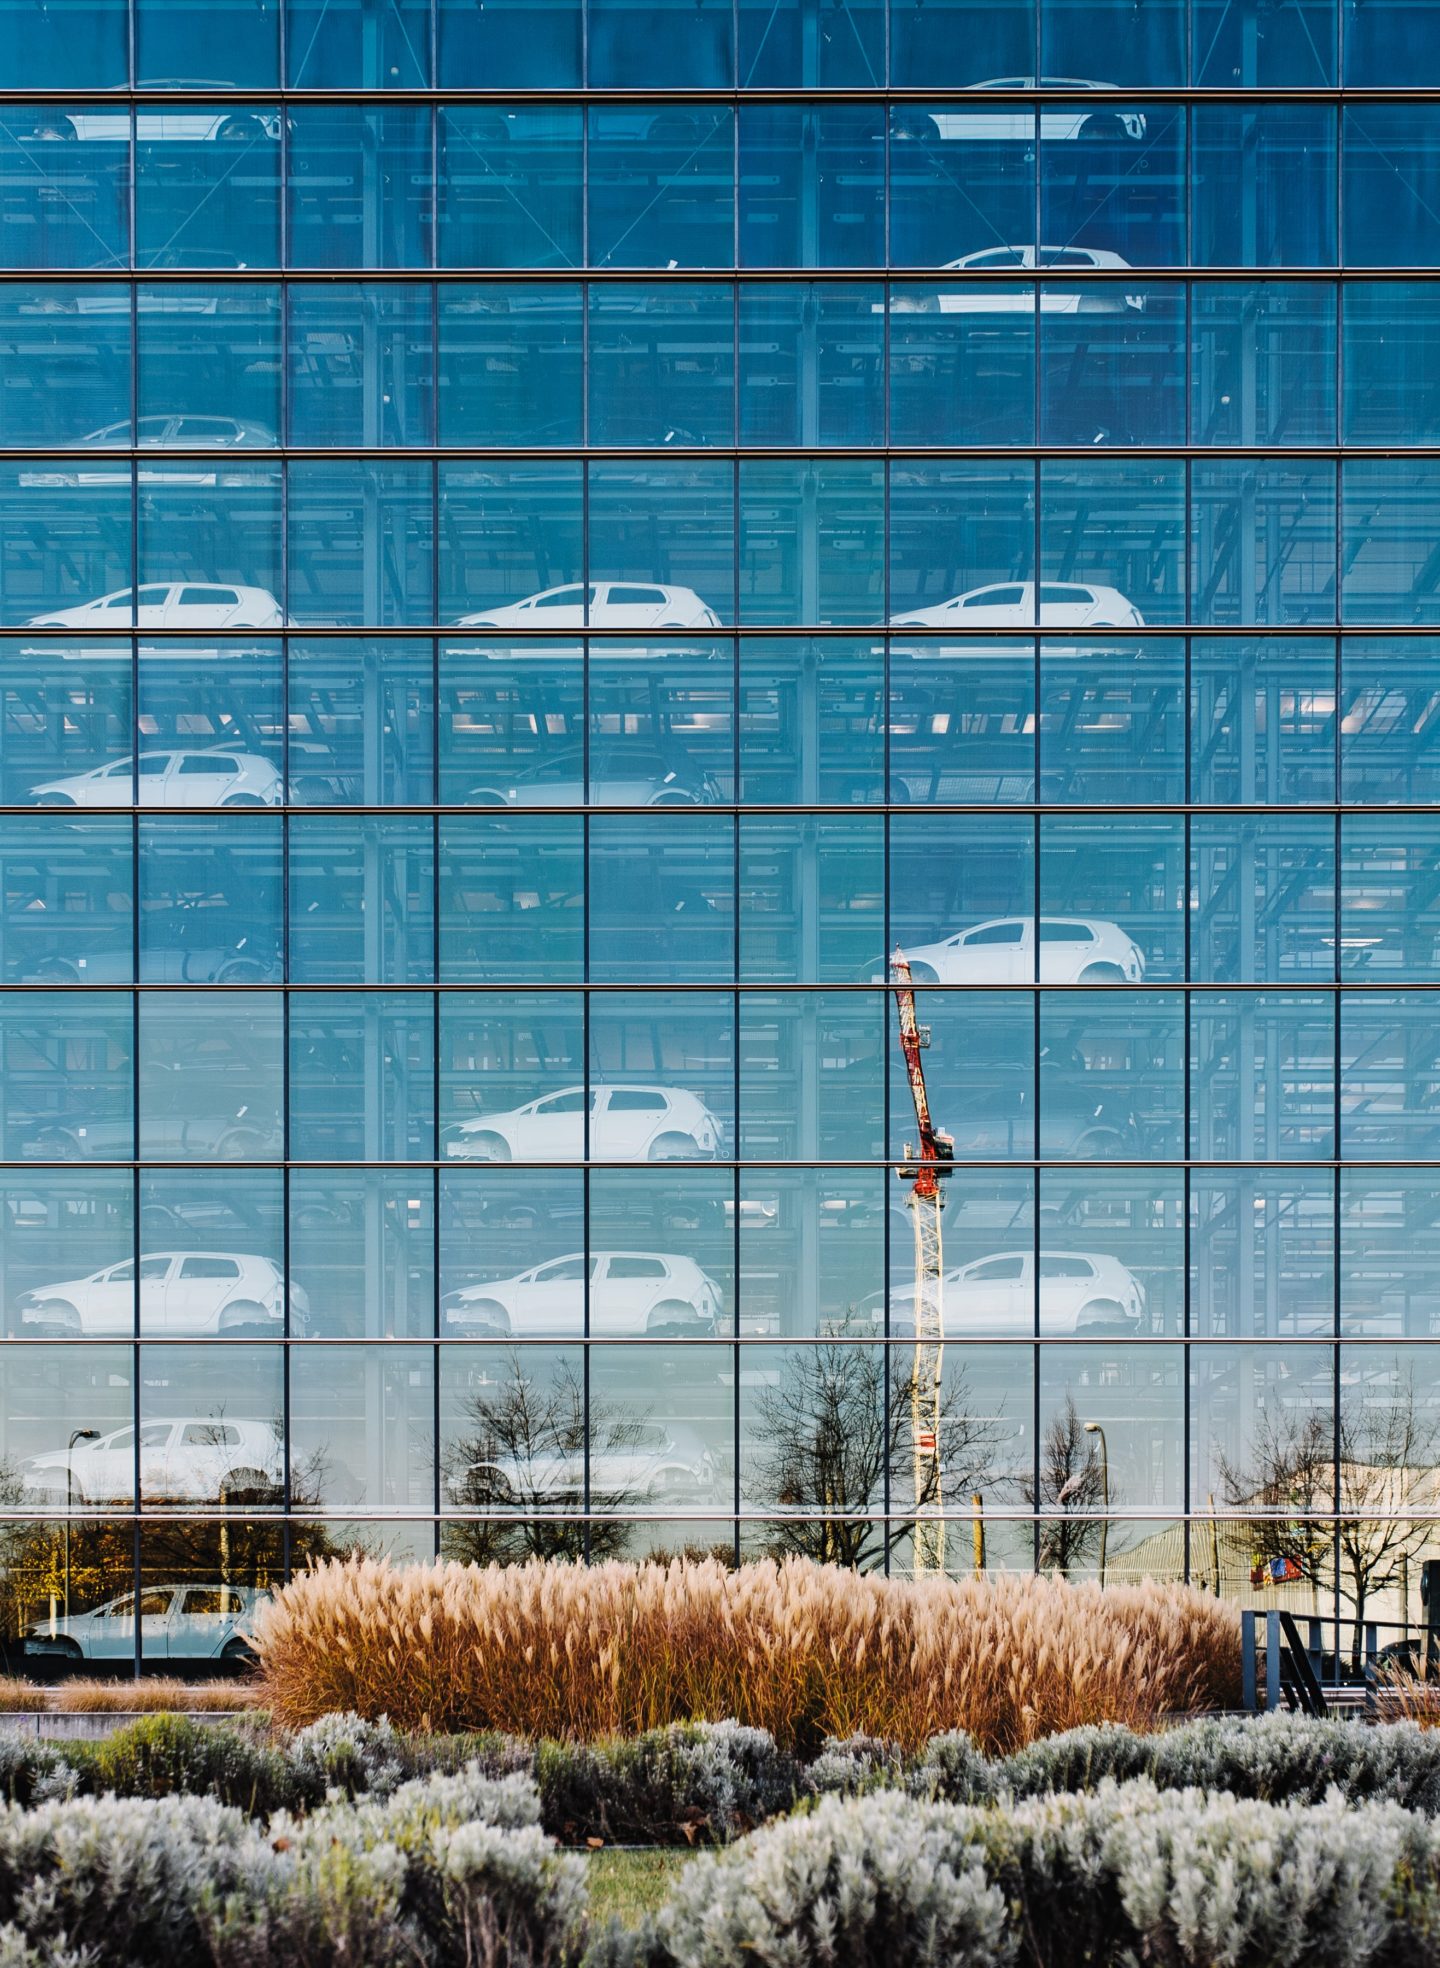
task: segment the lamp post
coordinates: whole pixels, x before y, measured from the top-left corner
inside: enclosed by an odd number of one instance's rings
[[[68,1441],[66,1468],[66,1515],[64,1525],[63,1590],[64,1616],[68,1626],[70,1610],[71,1556],[70,1534],[72,1530],[70,1524],[73,1495],[73,1453],[76,1443],[82,1440],[99,1440],[99,1431],[92,1428],[81,1428],[72,1432]]]
[[[1103,1587],[1105,1582],[1107,1551],[1109,1501],[1108,1464],[1108,1450],[1104,1429],[1098,1422],[1088,1421],[1084,1424],[1085,1432],[1099,1436],[1102,1486],[1102,1507],[1105,1513],[1102,1517],[1099,1559],[1099,1583]]]

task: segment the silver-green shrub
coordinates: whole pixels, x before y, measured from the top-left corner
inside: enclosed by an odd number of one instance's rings
[[[671,1725],[630,1739],[589,1744],[545,1742],[538,1747],[535,1767],[546,1828],[569,1841],[597,1837],[613,1843],[726,1843],[791,1807],[805,1791],[801,1766],[767,1731],[727,1721]]]

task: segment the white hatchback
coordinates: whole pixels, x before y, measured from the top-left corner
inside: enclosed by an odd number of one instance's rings
[[[1093,628],[1137,629],[1144,626],[1144,618],[1132,603],[1114,587],[1087,583],[1041,582],[1038,591],[1034,581],[989,584],[960,594],[946,601],[890,617],[892,627],[952,627],[964,630],[1018,629],[1031,628],[1062,630]]]
[[[1008,245],[979,250],[948,263],[945,270],[958,273],[1041,273],[1047,276],[1036,293],[1029,285],[1019,289],[1007,283],[977,283],[961,292],[940,292],[911,304],[910,310],[960,314],[1033,313],[1037,308],[1042,314],[1120,314],[1145,311],[1146,299],[1144,293],[1127,293],[1114,281],[1078,282],[1074,286],[1055,280],[1056,275],[1099,271],[1118,272],[1129,270],[1129,263],[1118,253],[1087,247]],[[895,311],[906,311],[903,294]]]
[[[22,1644],[25,1655],[78,1660],[130,1660],[134,1655],[137,1611],[140,1623],[141,1654],[144,1659],[219,1659],[239,1666],[253,1663],[255,1656],[248,1636],[259,1602],[269,1594],[264,1589],[216,1583],[147,1585],[138,1595],[129,1592],[88,1611],[39,1620],[27,1628]]]
[[[714,1158],[721,1142],[722,1125],[700,1097],[686,1090],[661,1086],[625,1084],[566,1088],[509,1111],[485,1115],[449,1126],[444,1134],[446,1157],[492,1162],[578,1160],[584,1157],[587,1116],[590,1156],[597,1160],[656,1162]]]
[[[148,584],[109,593],[82,604],[30,618],[26,626],[121,630],[131,627],[191,630],[229,628],[275,629],[284,626],[284,616],[276,597],[264,588],[199,581]]]
[[[1041,1335],[1121,1337],[1140,1332],[1147,1304],[1144,1288],[1125,1264],[1109,1254],[1041,1250],[1039,1262],[1038,1320]],[[1029,1251],[990,1254],[944,1273],[942,1305],[946,1336],[1029,1337],[1036,1331],[1035,1254]],[[905,1338],[913,1334],[916,1296],[913,1286],[890,1293],[890,1335]],[[876,1321],[883,1315],[878,1293],[867,1307]]]
[[[1038,106],[1038,133],[1041,141],[1048,142],[1111,137],[1140,141],[1146,133],[1146,118],[1135,108],[1113,106],[1104,100],[1117,86],[1106,82],[1075,78],[1011,76],[991,78],[966,86],[965,94],[991,91],[1060,90],[1077,92],[1080,99],[1072,109],[1068,104],[1049,102]],[[1036,141],[1037,109],[1020,102],[1000,104],[979,111],[957,101],[955,109],[927,113],[941,141]]]
[[[469,628],[525,628],[563,632],[588,627],[598,629],[703,629],[719,627],[719,616],[690,588],[637,582],[599,581],[588,584],[572,584],[543,591],[512,605],[463,616],[456,625]]]
[[[669,1253],[611,1251],[567,1254],[510,1277],[483,1282],[446,1294],[441,1306],[447,1329],[457,1336],[491,1338],[564,1336],[578,1338],[584,1333],[587,1278],[590,1337],[713,1337],[723,1301],[719,1285],[691,1258]]]
[[[275,1425],[267,1421],[209,1416],[143,1421],[138,1432],[138,1457],[142,1500],[219,1503],[243,1495],[267,1498],[283,1484],[283,1452]],[[20,1474],[27,1489],[47,1492],[57,1501],[67,1497],[74,1508],[133,1501],[137,1450],[137,1431],[129,1425],[68,1449],[41,1454],[24,1462]]]
[[[218,748],[211,750],[156,750],[67,778],[42,783],[29,789],[29,798],[41,805],[106,806],[131,804],[132,792],[140,805],[200,807],[247,806],[279,806],[282,802],[282,779],[273,764],[261,756]]]
[[[948,984],[1006,984],[1036,981],[1036,919],[1016,916],[989,920],[940,941],[908,947],[905,952],[914,982]],[[1104,919],[1039,918],[1038,980],[1041,984],[1106,983],[1138,983],[1144,978],[1145,958],[1139,946],[1120,925]],[[875,965],[870,974],[872,982],[888,982],[888,969]]]
[[[270,1257],[229,1252],[160,1252],[142,1254],[139,1261],[139,1321],[142,1334],[181,1336],[277,1336],[284,1332],[285,1286],[282,1272]],[[21,1331],[76,1337],[129,1337],[135,1332],[136,1266],[133,1258],[81,1278],[34,1287],[17,1300]],[[309,1302],[302,1288],[291,1283],[291,1332],[304,1332]]]

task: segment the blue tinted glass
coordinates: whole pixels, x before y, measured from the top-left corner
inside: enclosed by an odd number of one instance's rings
[[[480,467],[442,464],[439,469],[440,551],[440,619],[448,622],[503,610],[505,619],[479,627],[578,628],[583,620],[583,594],[575,593],[565,617],[557,620],[547,604],[540,613],[529,611],[514,625],[508,619],[514,606],[579,581],[583,563],[582,467],[563,464]]]
[[[1087,280],[1091,265],[1114,272],[1113,256],[1072,248],[1044,255],[1048,266],[1075,266],[1075,279],[1048,277],[1039,289],[1041,404],[1041,436],[1044,443],[1096,445],[1175,444],[1185,441],[1185,293],[1178,283],[1147,285],[1125,279]]]
[[[12,107],[0,112],[0,167],[5,175],[0,210],[7,222],[6,262],[17,269],[123,267],[129,262],[130,112],[115,104]],[[57,15],[26,6],[19,18],[56,20]],[[7,32],[14,34],[14,14],[7,18]],[[67,71],[75,56],[67,53]]]
[[[1388,803],[1433,803],[1440,799],[1440,737],[1436,714],[1440,699],[1436,686],[1437,645],[1431,636],[1399,638],[1361,637],[1347,639],[1341,647],[1341,781],[1345,800],[1364,805]]]
[[[0,442],[7,446],[41,448],[86,443],[102,448],[129,442],[130,314],[103,308],[111,290],[99,285],[64,285],[10,285],[0,295],[0,354],[9,386],[0,395]],[[99,302],[104,312],[90,316],[79,311],[86,302]]]
[[[244,87],[275,86],[279,80],[279,11],[260,0],[227,0],[218,8],[188,0],[136,0],[136,86],[156,88],[201,87],[214,84]]]
[[[880,266],[884,260],[885,117],[880,107],[840,104],[806,109],[795,105],[753,106],[742,110],[739,126],[739,217],[740,263],[746,266]]]
[[[1183,801],[1185,778],[1184,649],[1179,640],[1111,640],[1099,645],[1088,639],[1079,647],[1048,639],[1041,644],[1039,745],[1042,797],[1047,803],[1088,805]]]
[[[574,87],[582,83],[582,0],[489,0],[481,7],[471,0],[437,0],[439,86],[445,88]]]
[[[739,424],[742,443],[813,447],[878,444],[884,436],[884,289],[877,283],[741,284],[739,291]]]
[[[1175,85],[1184,82],[1186,9],[1180,0],[1163,0],[1163,4],[1138,8],[1122,0],[1040,0],[1041,77],[1067,77],[1066,86],[1077,86],[1069,78],[1093,78],[1079,86]]]
[[[949,105],[908,104],[892,107],[890,119],[890,264],[963,269],[975,254],[1001,247],[1034,244],[1036,111],[1022,103],[1003,102],[982,110],[968,103]]]
[[[1221,266],[1308,266],[1333,264],[1336,253],[1335,118],[1328,106],[1288,104],[1201,104],[1191,111],[1191,211],[1193,264]]]
[[[1437,914],[1431,874],[1435,861],[1437,824],[1434,815],[1418,815],[1406,820],[1403,840],[1397,840],[1394,820],[1348,814],[1342,824],[1342,877],[1340,915],[1340,964],[1342,977],[1358,982],[1436,982]]]
[[[290,87],[383,89],[425,86],[429,80],[430,8],[421,0],[326,0],[294,0],[286,10],[286,81]]]
[[[1009,86],[1025,86],[1036,72],[1037,26],[1035,6],[1025,0],[1002,7],[979,5],[976,0],[890,0],[891,81],[899,87],[974,86],[993,80]]]
[[[403,1173],[323,1167],[293,1171],[288,1184],[290,1257],[295,1278],[304,1280],[303,1326],[306,1333],[321,1337],[426,1335],[435,1328],[434,1212],[429,1188]],[[292,1332],[296,1325],[292,1293]]]
[[[728,642],[668,638],[664,644],[662,661],[637,660],[641,652],[621,641],[591,639],[588,660],[588,751],[584,759],[588,800],[592,806],[706,807],[733,798],[735,651]],[[529,783],[536,798],[550,797],[542,788],[575,784],[574,767],[554,752]]]
[[[1044,246],[1082,246],[1118,254],[1123,262],[1135,265],[1173,265],[1183,259],[1185,230],[1184,161],[1185,112],[1177,105],[1152,102],[1145,105],[1077,94],[1076,104],[1048,103],[1040,113],[1040,221]]]
[[[432,264],[431,112],[419,107],[302,106],[292,111],[287,158],[287,249],[290,265],[302,267],[422,267]]]
[[[1034,285],[989,281],[948,281],[937,289],[916,283],[893,283],[889,289],[889,393],[891,442],[925,445],[936,440],[937,424],[951,442],[996,445],[1030,443],[1034,439],[1036,309]],[[980,262],[995,261],[998,270],[1015,257],[1007,248],[971,257]]]
[[[823,802],[836,804],[877,803],[883,796],[884,742],[883,695],[883,651],[871,640],[746,638],[740,645],[739,710],[740,798],[757,803]]]
[[[139,977],[144,983],[275,984],[284,977],[283,895],[284,874],[279,816],[251,815],[239,826],[230,816],[150,815],[141,820],[139,834]]]
[[[137,1092],[140,1155],[158,1160],[252,1161],[277,1159],[281,1151],[283,1130],[282,1005],[280,994],[236,991],[220,995],[196,990],[140,996]]]
[[[1200,86],[1223,87],[1321,86],[1335,82],[1337,5],[1331,0],[1240,0],[1192,0],[1192,82]]]
[[[288,844],[289,977],[299,983],[416,984],[434,980],[432,824],[428,819],[308,816],[291,821]]]
[[[316,642],[293,639],[287,648],[289,797],[293,804],[315,806],[426,804],[433,797],[433,648],[429,640],[329,638]]]
[[[444,106],[437,115],[439,165],[437,263],[446,267],[567,267],[582,261],[583,119],[581,110],[556,106],[530,108]]]
[[[584,974],[584,881],[582,824],[579,817],[565,814],[497,815],[488,813],[448,817],[441,823],[439,851],[440,933],[440,975],[447,983],[575,982]],[[494,774],[464,791],[484,794],[494,786]]]
[[[44,622],[57,627],[93,631],[127,628],[134,619],[134,598],[129,589],[131,492],[128,467],[121,462],[99,474],[100,483],[74,484],[74,457],[0,467],[0,613],[6,623]]]
[[[1254,983],[1329,980],[1335,977],[1335,852],[1333,824],[1325,817],[1195,817],[1191,832],[1191,973],[1198,981]]]
[[[428,1160],[434,1151],[434,999],[431,993],[314,993],[295,999],[288,1024],[288,1144],[291,1157],[306,1160]]]
[[[734,437],[735,296],[732,286],[700,283],[668,284],[658,291],[638,284],[623,283],[592,286],[589,297],[589,441],[594,445],[644,446],[729,444]]]
[[[282,801],[285,727],[279,641],[242,632],[224,639],[224,662],[220,662],[221,638],[194,632],[180,637],[141,637],[138,661],[138,720],[141,739],[137,756],[136,795],[140,806],[201,808],[278,806]],[[251,596],[263,605],[274,597]]]
[[[132,1009],[123,993],[62,994],[42,993],[0,995],[0,1044],[4,1048],[5,1072],[0,1083],[7,1160],[113,1161],[130,1159],[134,1151]]]
[[[1040,597],[1040,626],[1079,627],[1094,623],[1129,626],[1179,621],[1185,618],[1184,470],[1177,460],[1129,464],[1117,460],[1086,465],[1047,462],[1041,465],[1041,579],[1055,591]]]
[[[1347,106],[1342,121],[1343,260],[1348,265],[1432,266],[1440,263],[1440,132],[1428,106],[1374,103]],[[1428,16],[1416,13],[1409,17],[1423,23]]]
[[[1351,623],[1427,624],[1440,618],[1440,567],[1434,562],[1433,547],[1440,518],[1440,473],[1429,460],[1410,460],[1402,472],[1382,461],[1352,459],[1343,466],[1341,484],[1343,517],[1341,619]]]
[[[592,107],[589,112],[589,261],[593,266],[640,267],[721,267],[733,264],[733,116],[729,111],[698,103],[656,107],[639,103],[626,107]]]
[[[783,87],[881,87],[885,79],[885,9],[883,0],[791,0],[739,0],[739,86],[746,88]]]
[[[148,468],[138,500],[139,573],[141,584],[138,613],[141,626],[203,630],[224,627],[279,627],[281,611],[280,473],[278,469],[250,466],[209,472],[194,465],[166,464]]]
[[[1350,87],[1412,88],[1433,86],[1440,77],[1440,32],[1428,9],[1411,7],[1396,0],[1345,0],[1343,11],[1343,80]]]
[[[1176,1159],[1185,1153],[1184,1094],[1185,1005],[1182,994],[1129,989],[1083,993],[1041,993],[1039,1082],[1040,1154],[1070,1160],[1123,1158]]]
[[[1196,281],[1191,288],[1191,443],[1233,446],[1300,446],[1335,442],[1336,293],[1330,285],[1269,280],[1255,283]]]
[[[440,442],[447,445],[525,446],[579,444],[583,435],[583,293],[578,284],[529,282],[443,285],[438,296]]]
[[[293,444],[319,447],[349,445],[380,446],[424,445],[433,441],[434,374],[432,296],[420,283],[375,283],[295,284],[288,289],[287,360],[289,438]]]
[[[287,559],[289,620],[298,624],[340,626],[399,626],[433,621],[433,468],[426,462],[383,464],[345,460],[333,463],[312,460],[292,462],[287,481]]]
[[[592,464],[589,473],[589,571],[597,586],[589,604],[591,625],[616,629],[705,627],[733,618],[735,570],[733,471],[727,464],[656,459],[653,463]]]
[[[1335,472],[1331,462],[1200,461],[1193,464],[1191,482],[1192,570],[1191,618],[1205,624],[1325,622],[1334,620]]]
[[[52,641],[6,639],[3,645],[3,752],[0,756],[0,797],[8,804],[79,804],[95,789],[101,804],[127,804],[132,796],[130,757],[133,740],[133,663],[128,639],[70,641],[62,636]],[[101,786],[98,779],[118,766],[119,770]]]
[[[279,199],[282,117],[275,105],[231,105],[221,102],[137,110],[135,130],[135,256],[137,267],[241,268],[279,263],[280,218]]]
[[[217,286],[182,282],[139,286],[137,302],[139,444],[145,451],[188,448],[225,454],[238,450],[271,449],[279,447],[281,381],[280,370],[281,299],[278,285],[242,282]],[[128,434],[109,441],[130,443]]]
[[[1436,1151],[1435,1109],[1440,1087],[1440,1045],[1430,997],[1420,993],[1380,993],[1347,994],[1340,1001],[1340,1071],[1341,1156],[1385,1160],[1431,1159]]]
[[[1334,1000],[1324,996],[1293,996],[1269,991],[1244,993],[1196,992],[1190,997],[1191,1154],[1266,1161],[1320,1159],[1334,1154]]]
[[[725,88],[734,82],[732,0],[648,0],[648,4],[636,4],[636,0],[589,0],[588,83],[593,88]]]
[[[884,470],[877,462],[830,458],[821,470],[812,463],[751,460],[740,465],[739,557],[740,619],[747,623],[833,625],[884,620]]]
[[[1136,983],[1183,979],[1185,968],[1185,910],[1184,827],[1179,817],[1111,817],[1101,821],[1049,814],[1040,828],[1038,974],[1040,983]]]
[[[133,888],[132,851],[129,817],[120,814],[76,817],[24,815],[8,818],[0,832],[0,965],[7,980],[17,983],[129,982],[134,974],[132,922]]]
[[[680,982],[706,982],[735,974],[735,824],[728,818],[678,809],[660,814],[594,817],[588,827],[588,937],[589,977],[607,982],[638,975]]]
[[[740,1153],[757,1157],[862,1159],[877,1156],[884,1148],[887,1063],[880,1004],[860,995],[817,992],[770,997],[748,992],[740,1000],[740,1044],[755,1076],[741,1110]],[[790,1085],[797,1076],[804,1087],[802,1100],[794,1099]],[[807,1061],[798,1075],[792,1062]]]
[[[1286,805],[1329,800],[1335,798],[1336,694],[1336,645],[1326,638],[1238,637],[1192,639],[1190,648],[1191,742],[1191,798],[1200,803]]]
[[[441,795],[446,805],[580,804],[584,790],[584,660],[581,639],[555,643],[539,640],[516,645],[477,636],[462,643],[442,642],[440,666],[440,727]]]
[[[77,89],[123,87],[129,79],[127,43],[127,8],[122,0],[66,0],[66,4],[34,6],[27,0],[18,0],[0,13],[0,30],[5,44],[5,84],[13,88],[50,88],[62,77],[66,87]]]
[[[952,801],[1002,805],[1036,798],[1036,665],[1033,639],[965,638],[938,636],[922,640],[896,636],[890,643],[888,732],[890,799],[903,804]]]
[[[892,466],[890,489],[890,620],[921,627],[987,630],[1030,626],[1034,620],[1035,487],[1033,466],[956,460],[943,463],[906,462]],[[982,587],[1001,591],[982,595]]]
[[[1430,284],[1414,281],[1359,282],[1346,286],[1344,324],[1343,425],[1346,442],[1367,445],[1419,445],[1436,443],[1440,424],[1440,405],[1435,398],[1434,379],[1440,355],[1440,292]]]

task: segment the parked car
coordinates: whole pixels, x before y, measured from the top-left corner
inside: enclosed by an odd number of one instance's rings
[[[591,745],[588,760],[589,801],[593,804],[648,806],[690,806],[717,803],[720,789],[711,776],[685,756],[640,745]],[[587,760],[584,746],[562,748],[507,781],[500,777],[474,787],[464,796],[466,805],[511,806],[585,804]]]
[[[249,1637],[254,1615],[267,1590],[216,1583],[156,1585],[118,1597],[88,1611],[32,1622],[22,1638],[25,1655],[76,1660],[124,1660],[133,1657],[137,1609],[140,1622],[141,1653],[145,1659],[219,1659],[239,1666],[254,1660],[254,1650]]]
[[[282,1131],[277,1113],[261,1110],[242,1096],[231,1109],[201,1106],[194,1113],[150,1109],[143,1120],[147,1153],[164,1158],[245,1161],[274,1158],[282,1153]],[[91,1109],[42,1117],[14,1129],[11,1148],[21,1159],[44,1161],[124,1160],[133,1153],[134,1131],[129,1111],[102,1112]],[[197,1101],[215,1096],[197,1080],[195,1094]]]
[[[1044,1335],[1109,1337],[1133,1335],[1141,1330],[1147,1303],[1144,1288],[1125,1264],[1107,1254],[1042,1250],[1039,1261],[1039,1332]],[[941,1301],[947,1337],[1025,1337],[1035,1332],[1036,1294],[1035,1253],[1030,1250],[994,1253],[945,1272]],[[890,1336],[908,1339],[915,1332],[916,1293],[911,1285],[890,1292]],[[884,1294],[876,1293],[862,1308],[881,1326],[884,1315]]]
[[[141,974],[145,982],[255,984],[278,981],[282,973],[280,948],[273,934],[257,934],[236,910],[180,905],[147,912],[142,919]],[[68,942],[41,955],[22,959],[8,967],[8,975],[17,982],[129,984],[135,976],[135,957],[128,923],[123,933],[111,941],[76,949]]]
[[[1138,1159],[1144,1152],[1144,1137],[1122,1075],[1056,1067],[1045,1072],[1042,1059],[1041,1152],[1060,1160]],[[946,1117],[957,1160],[982,1160],[1029,1156],[1033,1152],[1035,1101],[1028,1071],[1012,1086],[1001,1077],[978,1089]]]
[[[992,919],[937,942],[908,947],[905,952],[915,983],[963,984],[1014,983],[1033,981],[1036,976],[1036,921],[1029,916]],[[1145,957],[1139,946],[1120,925],[1104,919],[1040,917],[1038,981],[1043,984],[1140,982],[1145,974]],[[876,964],[870,972],[871,982],[888,982],[888,964]]]
[[[993,583],[958,595],[946,601],[890,617],[892,626],[958,627],[966,630],[1019,629],[1037,627],[1035,582]],[[1129,600],[1113,587],[1056,581],[1039,584],[1039,629],[1117,628],[1132,629],[1144,627],[1144,618]]]
[[[459,617],[457,626],[472,628],[522,628],[567,631],[588,626],[597,629],[699,629],[719,627],[719,617],[692,589],[639,582],[599,581],[588,585],[572,584],[539,592],[515,604]]]
[[[142,1253],[139,1262],[139,1328],[148,1336],[280,1337],[285,1320],[285,1280],[281,1269],[270,1257],[243,1253],[195,1251]],[[16,1300],[19,1330],[28,1336],[129,1337],[135,1332],[136,1266],[133,1258],[81,1278],[34,1287]],[[302,1287],[291,1281],[291,1332],[304,1333],[310,1304]]]
[[[281,116],[278,110],[246,103],[239,106],[186,104],[164,109],[140,108],[135,115],[137,142],[203,142],[250,143],[263,138],[278,142],[281,134]],[[127,105],[102,105],[73,110],[47,105],[37,111],[32,134],[39,140],[129,143],[130,113]],[[188,79],[162,79],[136,83],[141,90],[180,90],[220,94],[234,88],[234,83]]]
[[[277,629],[284,626],[284,616],[276,597],[264,588],[199,581],[147,584],[106,594],[85,603],[30,618],[26,626],[74,628],[85,630],[124,630],[133,624],[140,629],[160,628],[191,630],[229,628]]]
[[[134,425],[127,419],[85,434],[64,449],[88,451],[141,450],[207,450],[276,449],[279,441],[273,430],[257,422],[222,416],[177,414],[142,417]],[[130,483],[129,460],[113,460],[21,471],[20,484],[30,486]],[[213,485],[230,482],[230,477],[197,460],[191,464],[172,464],[157,472],[148,472],[143,464],[137,469],[138,482],[159,481],[169,484]]]
[[[158,1419],[140,1424],[138,1439],[140,1493],[142,1500],[206,1503],[241,1499],[272,1500],[283,1483],[283,1449],[274,1423],[253,1419],[233,1420],[211,1416]],[[133,1501],[137,1443],[135,1427],[127,1425],[93,1440],[33,1457],[22,1463],[21,1476],[26,1489],[46,1492],[58,1502],[67,1498],[74,1508]]]
[[[566,1254],[510,1277],[486,1281],[447,1293],[441,1304],[446,1328],[457,1336],[486,1338],[580,1336],[583,1326],[587,1272],[589,1284],[589,1334],[593,1337],[713,1337],[723,1301],[719,1286],[690,1258],[667,1253],[612,1251]]]
[[[1035,312],[1056,314],[1108,314],[1143,313],[1147,303],[1143,292],[1126,293],[1115,281],[1082,282],[1072,286],[1058,283],[1052,276],[1070,272],[1128,269],[1129,262],[1114,252],[1084,247],[1002,245],[979,250],[947,263],[945,272],[1043,274],[1050,276],[1038,287],[1000,282],[974,284],[958,290],[936,290],[896,287],[889,300],[890,313],[1008,314],[1031,315]],[[873,303],[872,312],[883,312],[886,303]]]
[[[690,1426],[662,1420],[619,1421],[598,1434],[589,1457],[589,1495],[592,1503],[599,1497],[608,1507],[707,1505],[717,1500],[714,1456],[701,1436]],[[523,1456],[503,1455],[471,1465],[451,1491],[456,1503],[474,1508],[542,1505],[546,1510],[582,1506],[586,1493],[585,1455],[579,1443]]]
[[[1088,140],[1144,140],[1146,117],[1135,108],[1114,106],[1103,99],[1117,87],[1112,83],[1075,78],[1011,76],[990,78],[966,86],[965,94],[1001,91],[1040,89],[1081,92],[1082,100],[1075,106],[1048,102],[1038,106],[1038,135],[1041,142]],[[922,114],[934,127],[934,135],[941,141],[1002,141],[1035,142],[1037,108],[1020,102],[993,105],[979,111],[959,102],[952,111],[908,112],[906,128],[919,135]]]
[[[683,1089],[649,1085],[619,1084],[590,1088],[571,1086],[506,1112],[488,1114],[448,1126],[443,1132],[447,1158],[500,1162],[515,1160],[581,1160],[584,1154],[587,1111],[589,1119],[589,1152],[592,1159],[652,1162],[714,1158],[722,1137],[722,1125],[700,1097]]]
[[[273,764],[262,756],[220,747],[209,749],[171,749],[148,751],[76,775],[31,786],[28,797],[42,805],[85,806],[129,805],[137,792],[140,805],[198,807],[277,806],[282,803],[282,779]]]

